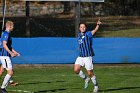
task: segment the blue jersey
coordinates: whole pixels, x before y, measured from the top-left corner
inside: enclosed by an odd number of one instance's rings
[[[2,33],[1,38],[1,42],[6,41],[7,41],[7,45],[10,50],[12,51],[12,39],[10,33],[11,32],[5,31],[3,32]],[[11,56],[4,48],[2,43],[2,46],[0,56],[7,56],[11,57]]]
[[[89,32],[85,32],[84,34],[80,33],[79,32],[78,37],[79,51],[79,56],[81,57],[85,57],[94,56],[94,52],[92,46],[92,35],[91,31],[87,31]]]

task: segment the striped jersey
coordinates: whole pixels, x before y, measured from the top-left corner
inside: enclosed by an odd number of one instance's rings
[[[88,32],[82,33],[81,32],[78,34],[78,38],[79,52],[79,56],[81,57],[85,57],[94,56],[94,52],[92,46],[92,35],[91,31],[86,31]]]
[[[6,31],[2,32],[1,38],[1,42],[6,41],[7,41],[7,45],[10,50],[12,51],[12,40],[10,32]],[[2,47],[1,51],[0,56],[7,56],[11,57],[11,55],[3,48],[5,47]],[[3,44],[1,45],[3,46]]]

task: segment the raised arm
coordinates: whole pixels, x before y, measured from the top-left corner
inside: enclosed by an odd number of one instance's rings
[[[95,28],[95,29],[92,30],[92,35],[96,34],[94,33],[97,32],[101,23],[100,20],[100,18],[99,18],[96,24],[97,24]]]

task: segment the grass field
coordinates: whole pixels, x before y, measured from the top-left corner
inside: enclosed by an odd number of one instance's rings
[[[84,81],[75,74],[74,74],[72,65],[55,66],[51,65],[53,66],[26,66],[15,66],[15,73],[13,79],[18,82],[19,82],[19,85],[15,87],[9,86],[7,87],[8,93],[92,93],[93,87],[92,83],[90,81],[89,87],[86,89],[82,88],[84,87]],[[94,71],[96,74],[98,82],[100,87],[100,92],[98,93],[140,93],[140,65],[137,65],[125,64],[123,65],[95,65]],[[5,74],[4,74],[1,79],[0,82],[2,82],[2,78],[3,80]]]
[[[113,31],[109,31],[97,32],[97,36],[100,37],[129,37],[134,38],[132,37],[139,38],[140,36],[140,29],[129,29],[127,30],[123,30]]]

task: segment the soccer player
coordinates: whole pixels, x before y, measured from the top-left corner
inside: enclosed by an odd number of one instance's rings
[[[19,84],[18,83],[13,81],[12,77],[9,82],[11,86],[15,86]],[[2,65],[1,64],[0,71],[0,75],[1,77],[4,71],[4,69]]]
[[[2,33],[1,39],[2,45],[2,49],[0,55],[0,60],[2,64],[2,67],[6,69],[7,71],[7,73],[4,79],[1,87],[1,91],[0,93],[7,93],[6,88],[9,82],[9,81],[13,74],[13,70],[11,61],[11,57],[21,56],[20,55],[20,54],[13,49],[12,46],[12,41],[11,34],[9,34],[13,31],[14,25],[15,24],[11,21],[7,21],[6,24],[6,30],[3,32]]]
[[[98,85],[97,83],[95,74],[93,72],[93,68],[92,57],[94,56],[94,52],[92,46],[92,37],[98,29],[100,25],[101,24],[100,19],[98,19],[96,27],[91,31],[86,31],[86,25],[85,23],[81,23],[79,24],[79,28],[80,32],[78,34],[78,39],[79,51],[79,55],[76,60],[74,66],[74,72],[79,75],[79,76],[85,80],[85,84],[84,88],[86,89],[87,88],[91,78],[92,83],[93,81],[94,87],[93,92],[98,92],[99,88],[98,89]],[[83,65],[86,69],[87,73],[89,76],[89,77],[86,76],[81,69],[82,66],[83,68]]]

